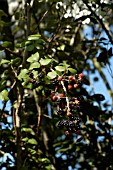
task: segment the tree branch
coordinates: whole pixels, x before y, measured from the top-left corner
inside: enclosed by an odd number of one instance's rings
[[[30,4],[26,2],[25,6],[25,10],[26,12],[25,13],[26,17],[25,15],[26,21],[26,40],[27,38],[30,33],[30,18],[31,20],[30,11]],[[26,61],[28,56],[28,52],[26,48],[25,48],[24,52],[23,57],[22,67],[25,68],[26,64]]]
[[[39,105],[39,99],[36,93],[36,90],[34,88],[33,92],[36,106],[38,114],[37,127],[37,134],[39,135],[40,130],[41,116],[41,107]]]
[[[111,35],[110,35],[109,31],[104,24],[101,18],[97,15],[95,11],[93,11],[90,5],[87,5],[89,4],[84,1],[86,0],[83,0],[84,3],[95,17],[97,20],[101,25],[103,29],[106,33],[111,43],[112,44],[113,44],[113,40]]]

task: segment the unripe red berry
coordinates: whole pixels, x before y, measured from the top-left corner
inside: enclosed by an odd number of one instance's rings
[[[65,134],[68,135],[70,134],[69,131],[66,131]]]
[[[64,97],[64,94],[60,93],[62,94],[59,94],[60,99],[61,98]]]
[[[79,100],[75,99],[74,103],[77,104],[81,103],[80,102]]]
[[[77,88],[78,86],[78,84],[74,84],[74,88]]]
[[[73,132],[77,135],[80,134],[80,130],[75,130],[75,132]]]
[[[71,116],[71,112],[68,111],[67,114],[67,116]]]
[[[29,82],[32,83],[33,83],[33,79],[30,79]]]
[[[68,88],[69,90],[73,88],[73,86],[72,85],[68,85]]]
[[[59,98],[57,96],[53,96],[52,99],[54,101],[55,101]]]
[[[72,76],[68,76],[69,81],[70,80],[73,80],[74,77]]]
[[[62,76],[60,76],[56,79],[59,81],[63,80],[62,79]]]
[[[80,79],[83,79],[84,78],[84,74],[82,73],[80,73],[79,76]]]
[[[52,91],[51,95],[51,99],[54,95],[54,94]]]

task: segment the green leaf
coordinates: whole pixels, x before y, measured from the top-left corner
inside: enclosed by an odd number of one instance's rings
[[[2,46],[6,48],[11,47],[12,47],[12,42],[6,41],[4,41],[2,45]]]
[[[42,158],[41,161],[43,162],[50,163],[50,160],[47,158]]]
[[[56,70],[61,72],[66,70],[66,67],[64,66],[56,66],[55,68]]]
[[[5,59],[2,59],[0,63],[1,64],[11,63],[10,62],[10,61]]]
[[[30,139],[29,139],[27,143],[35,145],[37,145],[37,141],[33,138],[32,138]]]
[[[19,81],[20,80],[25,79],[26,76],[29,76],[27,75],[28,71],[27,69],[23,69],[23,71],[22,69],[19,75],[18,76]]]
[[[29,70],[31,70],[35,68],[40,68],[40,66],[39,62],[35,62],[31,64]]]
[[[28,40],[37,40],[41,37],[40,34],[34,34],[36,35],[32,35],[28,36]]]
[[[2,16],[6,16],[7,18],[7,15],[4,11],[0,9],[0,19]]]
[[[54,71],[50,72],[48,72],[47,77],[50,79],[54,79],[57,75],[58,74]]]
[[[8,91],[7,90],[3,90],[0,94],[0,100],[7,101],[9,100],[8,93]]]
[[[34,131],[30,128],[23,127],[21,131],[24,132],[29,133],[33,135],[35,135]]]
[[[31,62],[38,61],[39,57],[39,53],[37,51],[36,53],[31,55],[27,60],[29,62]]]
[[[19,66],[21,63],[21,58],[17,57],[16,58],[11,60],[11,64],[14,66]]]
[[[105,99],[104,95],[100,94],[95,94],[90,97],[92,100],[101,101],[105,100]]]
[[[25,44],[25,46],[31,45],[31,41],[26,41]]]
[[[29,139],[30,138],[26,137],[22,139],[23,142],[27,142]]]
[[[48,65],[52,60],[53,59],[45,59],[41,58],[40,60],[40,64],[44,66],[44,65]]]
[[[76,74],[78,72],[76,70],[72,68],[68,68],[68,69],[72,74]]]
[[[29,51],[32,51],[34,49],[34,45],[29,45],[25,48]]]
[[[28,151],[33,155],[37,153],[38,152],[34,149],[28,148]],[[31,169],[33,170],[33,168]]]

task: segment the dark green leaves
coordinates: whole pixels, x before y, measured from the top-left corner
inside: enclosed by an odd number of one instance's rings
[[[42,49],[43,47],[44,41],[41,37],[40,34],[36,34],[28,36],[28,38],[26,42],[25,41],[25,46],[28,51],[31,51],[35,49]]]
[[[100,94],[95,94],[91,96],[91,97],[92,100],[96,100],[97,102],[105,100],[105,99],[104,95]]]

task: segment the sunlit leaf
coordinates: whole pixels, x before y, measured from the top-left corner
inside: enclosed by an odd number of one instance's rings
[[[1,64],[11,63],[10,62],[10,61],[5,59],[2,59],[0,63]]]
[[[50,72],[47,74],[47,76],[49,79],[54,79],[57,75],[58,74],[54,71]]]
[[[9,100],[8,93],[8,91],[4,89],[4,90],[0,92],[0,100],[7,101]]]
[[[52,60],[53,59],[45,59],[41,58],[40,60],[40,64],[44,66],[44,65],[48,65]]]
[[[23,69],[23,71],[22,69],[19,75],[18,76],[19,81],[20,80],[24,79],[27,75],[28,71],[27,69]]]
[[[33,145],[37,145],[37,141],[33,138],[30,139],[26,142]]]
[[[39,57],[39,53],[37,51],[36,53],[31,55],[27,60],[29,62],[31,62],[38,61]]]
[[[28,40],[38,40],[40,38],[40,34],[36,34],[34,35],[30,35],[28,38]]]
[[[64,66],[57,66],[54,68],[58,71],[62,71],[61,72],[66,70],[66,67]]]
[[[72,68],[68,68],[68,69],[72,74],[76,74],[78,72],[76,70]]]
[[[40,66],[39,62],[35,62],[31,64],[29,70],[31,70],[35,68],[39,68]]]

